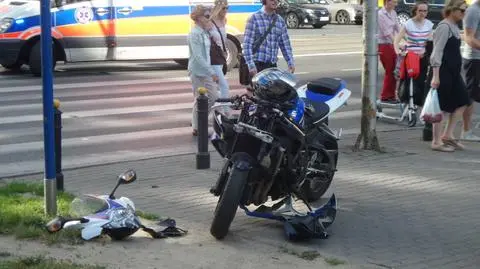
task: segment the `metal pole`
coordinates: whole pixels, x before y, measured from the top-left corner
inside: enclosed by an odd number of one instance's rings
[[[377,95],[378,59],[378,44],[376,35],[377,29],[377,12],[378,0],[367,0],[366,4],[367,4],[366,12],[367,17],[365,33],[366,45],[367,45],[366,54],[366,59],[368,71],[367,72],[368,81],[365,83],[368,89],[368,95],[370,102],[372,111],[376,111],[376,102],[375,102]],[[376,128],[376,117],[372,116],[370,119],[370,131],[375,132]]]
[[[50,0],[40,0],[41,10],[41,52],[42,74],[43,96],[43,110],[44,132],[44,148],[45,170],[44,187],[45,215],[56,215],[57,211],[56,196],[56,186],[55,155],[54,120],[53,97],[53,93],[52,64],[53,62],[52,55],[51,20],[50,5]]]
[[[355,150],[359,150],[363,139],[363,148],[369,150],[374,150],[381,151],[376,132],[376,104],[377,86],[378,64],[378,52],[376,35],[377,23],[377,0],[368,0],[364,2],[364,20],[363,31],[364,53],[363,57],[362,84],[362,100],[361,123],[361,132],[356,141],[354,147]]]
[[[62,136],[61,132],[62,126],[62,121],[61,117],[62,113],[59,109],[60,105],[60,101],[55,98],[54,103],[55,112],[54,110],[55,117],[55,121],[54,119],[55,125],[55,152],[56,174],[56,181],[57,191],[64,191],[64,177],[62,171]]]
[[[208,90],[206,88],[200,87],[198,90],[199,94],[197,97],[197,115],[198,147],[198,151],[196,157],[196,165],[197,169],[206,169],[210,168],[210,155],[208,149],[208,114],[209,110],[208,105],[208,98],[206,94]]]

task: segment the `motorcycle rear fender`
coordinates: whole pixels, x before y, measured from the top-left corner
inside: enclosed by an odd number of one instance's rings
[[[298,88],[297,91],[299,97],[309,99],[313,101],[322,102],[328,105],[329,109],[329,113],[323,117],[320,121],[322,121],[329,117],[333,113],[337,110],[344,105],[346,105],[348,100],[351,95],[351,91],[342,84],[342,88],[335,93],[334,95],[318,94],[313,93],[307,90],[307,83]]]

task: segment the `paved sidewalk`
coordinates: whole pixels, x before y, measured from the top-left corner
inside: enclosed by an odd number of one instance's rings
[[[350,148],[357,136],[346,136],[340,141],[341,151],[338,170],[332,188],[338,198],[339,210],[337,219],[330,229],[331,235],[330,239],[293,244],[285,241],[282,227],[276,222],[247,217],[240,209],[231,227],[229,236],[222,242],[215,242],[208,233],[216,200],[208,191],[215,180],[222,162],[216,153],[212,153],[212,167],[208,170],[195,170],[195,155],[183,155],[64,171],[66,190],[77,193],[98,193],[110,191],[115,183],[116,175],[129,168],[137,170],[139,180],[133,184],[119,188],[117,195],[126,195],[134,200],[139,209],[175,218],[180,227],[188,229],[190,233],[183,240],[197,243],[208,242],[213,253],[191,251],[191,247],[181,245],[175,248],[177,252],[184,248],[189,257],[183,265],[198,268],[214,263],[224,263],[217,268],[259,268],[269,261],[291,256],[293,264],[300,268],[326,268],[327,264],[320,260],[307,262],[281,250],[317,250],[324,257],[335,257],[342,261],[346,261],[351,268],[477,268],[480,263],[479,211],[480,169],[479,163],[480,143],[465,143],[470,149],[451,153],[432,152],[429,148],[429,143],[421,141],[421,128],[402,131],[380,132],[379,136],[380,142],[387,152],[382,154],[368,151],[352,152]],[[217,259],[219,253],[236,256],[235,251],[249,259],[251,253],[269,253],[262,262],[249,261],[247,266],[244,259]],[[162,261],[160,268],[178,268]],[[167,254],[158,253],[159,260]],[[271,268],[281,268],[280,264]]]

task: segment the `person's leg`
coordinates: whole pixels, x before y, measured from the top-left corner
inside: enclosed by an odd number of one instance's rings
[[[458,108],[454,113],[450,113],[448,118],[448,122],[447,123],[444,131],[443,138],[451,139],[455,139],[454,136],[454,132],[456,125],[458,121],[462,115],[465,109],[465,107],[460,107],[462,108]]]
[[[192,75],[190,77],[192,84],[192,89],[194,97],[194,101],[192,111],[192,123],[193,135],[197,135],[197,104],[198,88],[200,87],[204,87],[204,84],[202,83],[202,79],[199,77]]]
[[[229,86],[224,74],[223,73],[223,65],[215,65],[211,66],[214,68],[216,74],[219,79],[218,86],[221,98],[228,98],[229,96]],[[230,113],[231,110],[230,107],[225,106],[224,105],[223,110],[226,114]]]
[[[219,97],[218,90],[218,84],[213,81],[211,77],[194,77],[193,82],[194,80],[194,88],[195,102],[193,108],[192,114],[193,114],[192,122],[193,132],[193,136],[198,134],[197,127],[198,129],[198,114],[196,110],[197,106],[196,98],[198,95],[198,87],[205,87],[207,90],[208,105],[209,113],[209,124],[211,116],[210,112],[211,108],[214,104],[216,99]]]
[[[385,72],[382,90],[381,93],[381,101],[390,101],[395,99],[395,89],[396,83],[394,73],[396,62],[396,55],[392,45],[388,44],[380,44],[379,47],[380,60],[384,68]]]
[[[224,74],[223,73],[223,66],[221,65],[214,65],[212,66],[214,69],[216,74],[219,79],[218,87],[220,91],[220,97],[223,98],[228,98],[229,96],[229,86]]]
[[[455,149],[451,146],[444,144],[441,138],[442,130],[442,122],[438,122],[440,123],[432,123],[432,139],[431,146],[432,150],[438,151],[449,152],[453,152]]]
[[[450,113],[444,132],[442,136],[442,141],[446,144],[454,147],[457,149],[463,149],[466,147],[460,143],[456,141],[455,142],[454,133],[455,127],[458,121],[462,115],[466,107],[464,106],[455,110],[454,113]]]
[[[467,91],[470,97],[476,92],[480,91],[479,87],[480,79],[480,66],[479,62],[475,60],[471,60],[463,59],[462,67],[462,71]],[[460,140],[467,141],[473,141],[480,142],[480,137],[473,134],[472,127],[472,118],[474,110],[474,102],[475,101],[471,100],[471,104],[464,110],[463,115],[463,128],[460,136]]]
[[[428,65],[428,60],[426,57],[422,57],[420,61],[420,73],[418,77],[414,81],[414,102],[420,112],[422,108],[424,103],[424,102],[429,90],[429,87],[426,87],[425,82],[427,77]],[[429,82],[428,85],[430,84]]]
[[[205,89],[206,87],[208,89],[207,94],[208,100],[208,104],[209,112],[215,103],[216,99],[220,98],[219,97],[218,89],[219,85],[215,82],[213,81],[211,77],[206,77],[205,79],[204,77],[204,81]]]

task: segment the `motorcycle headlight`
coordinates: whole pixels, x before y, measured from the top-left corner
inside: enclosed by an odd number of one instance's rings
[[[14,21],[14,19],[10,18],[3,18],[0,22],[0,33],[3,33],[7,31],[12,25]]]

